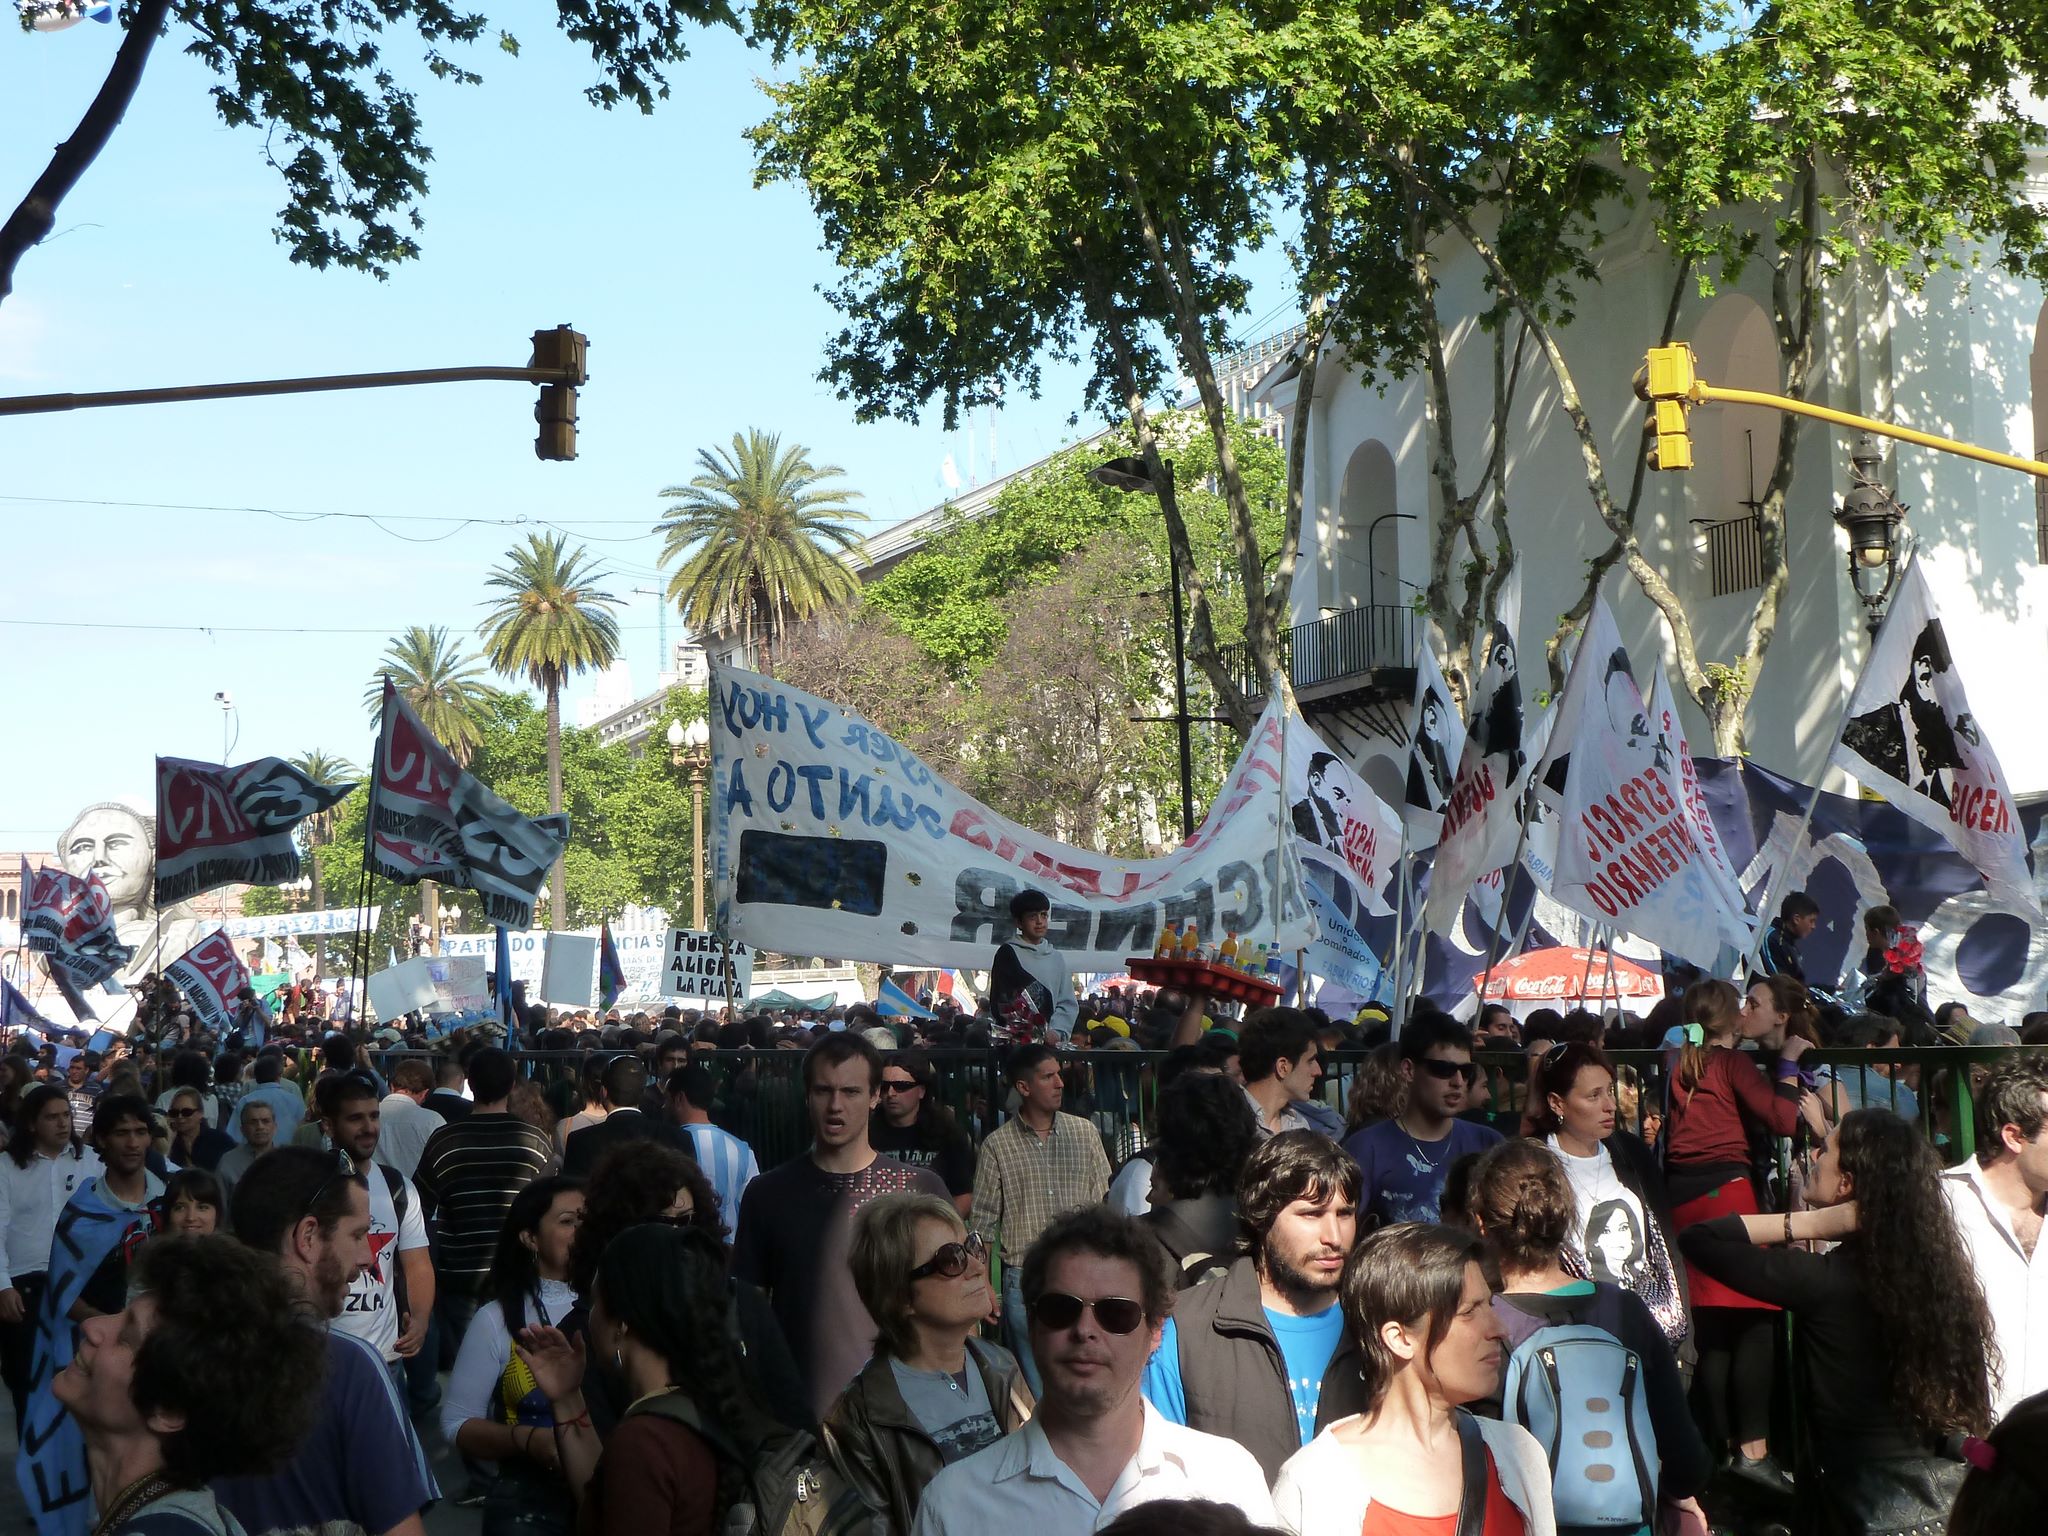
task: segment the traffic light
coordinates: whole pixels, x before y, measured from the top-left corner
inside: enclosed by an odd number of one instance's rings
[[[534,413],[539,429],[535,443],[536,456],[542,460],[567,461],[576,459],[577,386],[587,381],[586,337],[567,326],[534,332],[531,368],[559,371],[564,382],[543,383]]]
[[[1697,382],[1696,362],[1690,347],[1683,343],[1649,349],[1644,367],[1634,376],[1635,393],[1649,405],[1644,431],[1649,440],[1646,465],[1653,471],[1690,469],[1693,464],[1693,449],[1687,418]]]

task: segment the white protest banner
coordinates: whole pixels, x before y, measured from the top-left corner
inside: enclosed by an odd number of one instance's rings
[[[425,958],[424,962],[434,993],[433,1012],[447,1014],[489,1012],[492,1004],[484,958],[479,955],[452,955],[446,953]]]
[[[1411,745],[1407,760],[1402,813],[1406,821],[1408,852],[1432,849],[1440,837],[1457,767],[1463,755],[1466,731],[1427,636],[1418,641],[1417,677],[1410,721]]]
[[[380,903],[369,908],[366,919],[357,907],[257,916],[231,917],[220,925],[230,938],[274,938],[298,935],[336,935],[357,932],[366,927],[374,931],[381,920],[382,908]]]
[[[550,1003],[573,1008],[589,1008],[595,1004],[599,941],[595,934],[573,933],[549,933],[544,943],[542,975],[539,997]]]
[[[1384,916],[1393,911],[1382,894],[1392,876],[1401,845],[1401,819],[1297,713],[1289,719],[1287,761],[1289,806],[1296,853],[1303,861],[1329,873],[1332,892],[1351,924],[1363,913]]]
[[[1718,965],[1723,944],[1745,947],[1754,933],[1717,844],[1703,844],[1684,793],[1689,761],[1681,762],[1682,737],[1653,720],[1605,599],[1596,599],[1566,685],[1543,773],[1547,784],[1561,784],[1559,843],[1551,894],[1562,905],[1652,943],[1705,969]]]
[[[1511,860],[1520,829],[1515,809],[1525,783],[1529,760],[1525,749],[1523,705],[1515,637],[1520,605],[1518,566],[1499,591],[1496,615],[1476,638],[1470,675],[1474,678],[1469,727],[1447,804],[1431,874],[1424,923],[1431,932],[1448,932],[1474,883]]]
[[[724,946],[713,933],[673,928],[667,932],[661,979],[661,993],[667,997],[724,1001],[728,994],[725,972]],[[731,996],[742,1001],[748,996],[753,974],[753,954],[747,945],[736,942],[730,945],[732,974]]]
[[[624,976],[616,1006],[629,1009],[658,1003],[663,999],[662,978],[668,930],[614,931],[613,936]],[[543,978],[546,930],[516,930],[509,935],[509,946],[512,956],[511,979],[525,983],[530,997],[539,997]],[[442,955],[480,956],[487,971],[496,972],[496,934],[487,932],[480,934],[452,934],[444,936],[439,947]],[[596,937],[598,928],[572,930],[585,937]]]
[[[712,685],[713,804],[717,831],[716,892],[721,929],[736,942],[784,953],[906,965],[984,968],[1015,931],[1008,904],[1023,889],[1041,889],[1051,900],[1050,940],[1076,972],[1118,970],[1132,955],[1150,955],[1165,925],[1193,922],[1205,941],[1231,931],[1295,949],[1314,937],[1291,839],[1280,836],[1280,728],[1277,711],[1269,706],[1201,826],[1183,847],[1159,859],[1121,860],[1061,843],[1006,819],[945,781],[905,748],[855,713],[759,674],[718,667]]]
[[[429,961],[423,957],[413,957],[369,976],[366,991],[367,1003],[381,1022],[389,1023],[412,1011],[430,1009],[438,997],[429,970]]]
[[[1924,574],[1917,560],[1908,568],[1891,603],[1850,704],[1841,738],[1829,759],[1902,812],[1939,833],[1982,875],[1993,897],[2036,920],[2042,915],[2029,870],[2026,837],[2004,773],[1970,706]]]
[[[250,985],[250,974],[240,958],[232,941],[218,928],[165,968],[164,975],[181,990],[192,1013],[203,1025],[220,1033],[230,1028],[237,1005],[237,994]]]

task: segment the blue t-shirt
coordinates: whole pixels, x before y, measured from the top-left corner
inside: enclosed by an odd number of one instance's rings
[[[1268,1324],[1280,1348],[1301,1444],[1305,1447],[1315,1436],[1321,1383],[1341,1339],[1343,1327],[1342,1308],[1335,1305],[1306,1318],[1263,1309]],[[1142,1382],[1143,1393],[1163,1418],[1180,1425],[1187,1425],[1187,1408],[1178,1352],[1176,1322],[1168,1317],[1162,1330],[1161,1344],[1148,1363]]]
[[[440,1493],[410,1422],[405,1404],[377,1352],[357,1338],[329,1330],[327,1370],[322,1387],[322,1401],[308,1435],[290,1461],[270,1475],[217,1478],[211,1485],[215,1496],[251,1536],[352,1525],[377,1536],[430,1506]]]
[[[1504,1139],[1498,1130],[1455,1118],[1446,1137],[1436,1142],[1421,1142],[1410,1136],[1394,1118],[1359,1130],[1344,1142],[1344,1148],[1360,1164],[1363,1174],[1363,1208],[1371,1211],[1383,1225],[1439,1220],[1442,1192],[1450,1165],[1466,1154],[1485,1150]]]

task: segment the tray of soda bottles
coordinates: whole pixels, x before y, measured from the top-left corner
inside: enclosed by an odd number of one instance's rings
[[[1215,997],[1238,1002],[1252,1009],[1277,1004],[1283,990],[1277,982],[1213,960],[1177,956],[1171,957],[1137,956],[1126,959],[1127,972],[1135,979],[1155,988],[1170,988],[1182,991],[1199,991]]]

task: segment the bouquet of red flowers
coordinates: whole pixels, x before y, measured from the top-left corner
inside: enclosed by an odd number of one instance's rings
[[[1923,961],[1923,947],[1913,926],[1903,926],[1893,932],[1891,944],[1884,950],[1884,958],[1888,971],[1894,975],[1905,976],[1921,974]]]

